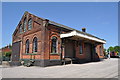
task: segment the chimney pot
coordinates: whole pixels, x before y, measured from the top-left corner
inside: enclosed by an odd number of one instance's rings
[[[82,32],[86,32],[86,28],[82,28]]]

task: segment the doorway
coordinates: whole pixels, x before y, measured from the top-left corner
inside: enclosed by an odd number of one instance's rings
[[[20,45],[21,41],[19,41],[12,44],[12,61],[19,61],[20,57]]]
[[[75,58],[75,46],[74,41],[70,40],[66,40],[68,41],[65,41],[65,58]]]

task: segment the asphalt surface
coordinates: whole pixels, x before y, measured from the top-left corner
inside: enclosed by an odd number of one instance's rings
[[[118,78],[118,58],[113,58],[109,59],[105,59],[104,61],[97,62],[93,62],[82,64],[75,64],[61,65],[57,66],[43,67],[45,68],[41,67],[35,67],[37,66],[29,67],[20,66],[18,67],[7,67],[1,68],[0,66],[0,69],[2,69],[2,77],[5,78]]]

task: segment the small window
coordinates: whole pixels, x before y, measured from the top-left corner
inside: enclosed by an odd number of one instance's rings
[[[51,48],[51,53],[57,53],[57,48],[58,42],[57,37],[53,36],[55,37],[52,37],[52,41]]]
[[[81,42],[79,46],[80,54],[83,54],[83,47]]]
[[[29,53],[29,40],[26,40],[26,53]]]
[[[32,26],[32,19],[29,19],[28,24],[28,30],[31,30]]]
[[[100,48],[100,56],[102,56],[103,51],[101,45]]]
[[[25,17],[23,24],[23,29],[25,33],[26,31],[26,19]]]
[[[33,52],[37,52],[37,46],[38,48],[37,42],[37,38],[36,36],[33,40]]]
[[[22,32],[22,24],[20,24],[20,29],[19,30],[21,34]]]

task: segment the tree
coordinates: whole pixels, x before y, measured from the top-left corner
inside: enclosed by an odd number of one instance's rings
[[[120,53],[120,46],[115,46],[114,49],[115,52]]]
[[[11,49],[12,49],[12,45],[10,44],[7,46]]]
[[[114,47],[110,46],[107,51],[108,53],[109,51],[112,52],[114,51]]]
[[[104,52],[108,51],[106,50],[108,49],[104,49]]]

